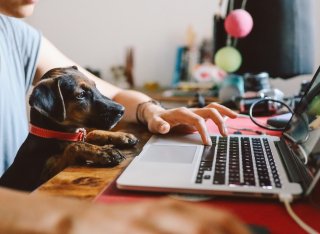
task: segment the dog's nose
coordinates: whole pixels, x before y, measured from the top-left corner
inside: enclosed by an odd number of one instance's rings
[[[118,105],[114,107],[109,111],[115,116],[121,117],[124,113],[125,109],[124,106],[120,105]]]
[[[123,115],[125,110],[124,106],[121,106],[119,109],[119,113],[118,114],[122,116]]]

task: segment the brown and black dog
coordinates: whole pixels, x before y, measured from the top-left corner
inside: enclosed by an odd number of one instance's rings
[[[40,82],[34,87],[29,100],[30,108],[30,125],[33,130],[29,134],[19,150],[13,163],[0,179],[0,185],[21,190],[31,191],[68,166],[80,163],[90,163],[94,165],[111,167],[119,164],[124,158],[120,151],[112,146],[126,147],[127,146],[134,146],[138,141],[136,137],[131,134],[119,132],[114,132],[104,131],[111,129],[120,120],[124,113],[124,107],[101,94],[96,87],[94,82],[85,77],[81,72],[79,72],[76,66],[62,68],[56,68],[49,71],[42,77]],[[94,130],[88,133],[85,142],[80,140],[76,141],[67,140],[63,138],[55,137],[56,132],[60,135],[65,136],[78,134],[79,128],[93,128],[102,130]],[[54,137],[49,135],[53,133]],[[44,132],[44,136],[40,135]]]

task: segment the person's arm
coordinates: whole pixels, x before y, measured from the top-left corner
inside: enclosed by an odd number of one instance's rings
[[[164,134],[169,132],[173,128],[180,125],[184,125],[187,128],[194,127],[200,134],[204,144],[211,145],[211,141],[206,127],[205,120],[209,119],[213,120],[218,127],[222,135],[227,135],[223,117],[227,116],[231,118],[236,118],[237,114],[229,109],[216,103],[213,103],[204,108],[195,108],[191,109],[185,108],[179,108],[168,110],[164,110],[162,107],[147,101],[152,99],[143,93],[131,90],[123,90],[95,76],[64,55],[45,38],[43,37],[42,39],[36,73],[35,81],[37,81],[44,73],[53,68],[77,65],[80,71],[84,73],[89,78],[95,81],[99,90],[106,96],[123,105],[126,110],[123,119],[127,121],[137,122],[136,116],[140,116],[139,122],[144,122],[148,127],[151,132]],[[137,107],[138,109],[138,115],[137,114]]]
[[[81,72],[85,74],[88,78],[92,79],[97,85],[97,87],[101,93],[119,103],[123,105],[126,109],[125,113],[124,120],[132,122],[136,122],[136,108],[139,103],[144,102],[150,100],[150,97],[140,92],[135,91],[131,90],[124,90],[117,87],[97,77],[67,57],[60,51],[49,41],[44,37],[42,37],[38,61],[35,78],[34,82],[36,82],[49,70],[56,67],[63,67],[76,65]]]
[[[103,233],[180,233],[191,234],[204,233],[208,234],[213,233],[228,233],[247,234],[249,233],[245,226],[234,216],[227,212],[217,209],[211,209],[170,199],[168,198],[142,202],[110,204],[106,205],[102,204],[95,204],[83,201],[63,198],[40,195],[31,195],[2,188],[0,188],[0,233],[35,233],[52,234],[59,233],[70,234],[75,233],[79,234],[84,233],[98,234]]]
[[[37,67],[35,76],[34,83],[38,81],[46,72],[53,68],[60,67],[64,67],[76,65],[81,72],[85,74],[88,78],[92,79],[97,85],[98,89],[106,96],[110,98],[114,98],[114,96],[122,90],[119,88],[97,77],[83,68],[75,62],[70,59],[66,56],[60,51],[49,41],[44,37],[42,37],[41,42]]]

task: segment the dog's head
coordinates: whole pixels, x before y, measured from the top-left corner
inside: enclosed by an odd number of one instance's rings
[[[49,71],[42,77],[40,82],[35,86],[29,100],[30,106],[39,112],[57,123],[65,126],[94,128],[103,129],[110,129],[120,120],[124,113],[124,107],[101,94],[96,87],[95,83],[87,78],[87,77],[78,70],[76,66],[61,68],[55,68]]]

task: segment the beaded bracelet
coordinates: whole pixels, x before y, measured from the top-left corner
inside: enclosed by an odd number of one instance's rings
[[[136,114],[136,119],[139,124],[145,125],[147,124],[145,120],[143,121],[142,115],[143,113],[144,108],[143,110],[142,108],[144,105],[149,103],[162,107],[161,103],[153,99],[150,100],[144,102],[142,102],[137,105]]]

